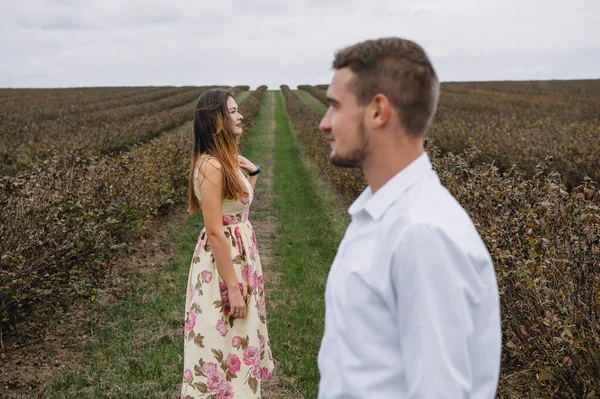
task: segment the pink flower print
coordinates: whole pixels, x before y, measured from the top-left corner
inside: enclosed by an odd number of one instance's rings
[[[261,297],[259,301],[259,312],[261,316],[265,316],[266,318],[266,307],[265,298],[263,297]]]
[[[257,248],[257,243],[255,233],[256,232],[252,231],[252,241],[255,247]]]
[[[236,373],[240,371],[241,366],[241,362],[238,356],[234,354],[229,354],[226,360],[226,363],[230,370],[234,373]]]
[[[229,214],[224,214],[222,218],[223,226],[226,226],[237,223],[236,222],[236,220],[235,215]]]
[[[244,291],[242,283],[238,283],[238,285],[240,292],[242,295],[243,296]]]
[[[246,208],[244,212],[243,211],[242,219],[243,221],[247,221],[248,220],[249,212],[249,208]]]
[[[193,301],[195,297],[195,293],[196,293],[194,286],[191,284],[190,283],[189,291],[189,295],[190,301]]]
[[[217,391],[218,390],[225,384],[226,384],[225,379],[222,373],[215,372],[215,373],[208,376],[207,385],[209,390],[213,391]]]
[[[241,235],[238,227],[235,228],[236,244],[237,248],[239,253],[241,254],[243,252]]]
[[[237,348],[241,345],[242,341],[242,338],[239,336],[234,336],[232,340],[232,346],[236,348]]]
[[[210,376],[217,373],[217,364],[212,362],[207,362],[202,366],[202,370],[203,372],[206,376]]]
[[[263,276],[262,275],[257,278],[257,290],[260,291],[264,291],[263,278]]]
[[[250,257],[250,259],[255,260],[256,256],[256,252],[254,247],[255,246],[251,244],[248,248],[248,252]]]
[[[253,272],[252,266],[251,264],[247,264],[242,271],[242,275],[243,279],[247,280],[249,286],[254,290],[257,284],[255,272]]]
[[[224,314],[229,314],[230,310],[230,304],[228,296],[228,290],[227,285],[223,282],[219,282],[219,286],[222,303],[223,309]]]
[[[263,367],[261,370],[261,380],[266,381],[270,380],[272,377],[273,373],[269,371],[267,367]]]
[[[226,283],[222,282],[219,282],[219,288],[222,301],[229,301],[228,294],[228,289]]]
[[[256,276],[254,273],[250,273],[248,276],[248,285],[253,289],[255,289],[257,285],[257,281]]]
[[[185,369],[184,374],[184,381],[189,382],[191,382],[193,379],[193,374],[191,370],[189,369]]]
[[[244,363],[249,366],[254,366],[260,362],[260,354],[258,348],[253,346],[248,346],[246,350],[244,352]]]
[[[222,385],[217,394],[217,399],[234,399],[234,391],[231,385],[230,385],[226,383]]]
[[[202,276],[204,283],[210,283],[212,279],[212,274],[210,271],[206,270],[202,272]]]
[[[260,334],[259,333],[259,338],[260,346],[261,350],[263,350],[265,346],[265,340],[264,335]]]
[[[191,311],[188,314],[188,319],[185,325],[185,339],[193,329],[195,325],[197,316],[195,312]]]
[[[258,363],[253,367],[252,372],[252,376],[257,379],[260,379],[261,377],[261,368],[259,363]]]
[[[242,198],[240,198],[239,201],[244,205],[246,205],[248,202],[248,198],[244,197]]]
[[[221,319],[217,322],[216,329],[224,338],[226,336],[228,331],[224,320],[222,319]]]
[[[252,266],[251,264],[247,264],[242,270],[242,275],[243,279],[248,280],[248,275],[252,273]]]

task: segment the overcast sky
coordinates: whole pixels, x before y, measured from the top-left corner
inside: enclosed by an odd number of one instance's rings
[[[332,74],[331,61],[336,50],[363,40],[387,36],[397,36],[414,40],[423,46],[431,58],[441,81],[579,79],[600,77],[600,0],[394,0],[168,0],[0,0],[0,87],[50,87],[103,86],[248,84],[253,88],[263,83],[274,89],[281,85],[329,83]]]

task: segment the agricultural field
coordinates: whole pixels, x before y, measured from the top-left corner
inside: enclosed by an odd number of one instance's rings
[[[593,398],[600,390],[600,156],[600,81],[444,83],[438,111],[425,145],[440,179],[473,219],[494,260],[501,294],[503,345],[499,398]],[[139,87],[133,88],[39,89],[0,89],[0,331],[2,359],[10,360],[44,337],[39,322],[62,318],[74,303],[83,303],[95,312],[105,312],[94,300],[103,294],[109,270],[135,253],[136,244],[150,237],[160,221],[185,205],[191,139],[192,102],[208,87]],[[322,335],[324,287],[328,269],[347,222],[346,209],[367,184],[359,170],[335,168],[329,162],[329,144],[317,126],[326,109],[325,85],[302,85],[295,91],[284,85],[277,91],[239,86],[236,98],[249,129],[243,137],[241,150],[265,170],[257,186],[257,204],[250,218],[256,225],[261,252],[267,271],[269,329],[281,379],[266,387],[265,398],[315,398],[318,387],[316,356]],[[159,268],[142,279],[157,282],[150,291],[132,291],[133,300],[113,303],[104,317],[124,325],[123,331],[95,325],[91,340],[119,341],[135,327],[149,335],[157,332],[144,329],[150,320],[161,324],[161,338],[118,350],[98,343],[84,349],[95,364],[33,384],[2,376],[0,383],[11,387],[15,399],[26,392],[43,392],[51,397],[94,397],[105,392],[124,399],[146,391],[146,397],[175,397],[181,374],[179,359],[183,304],[189,259],[185,258]],[[175,242],[191,253],[201,221],[191,217]],[[159,352],[162,370],[145,370]],[[126,367],[120,363],[122,358],[147,359]],[[153,315],[157,308],[152,293],[163,300],[155,320]]]
[[[569,189],[577,186],[587,177],[596,182],[600,181],[600,158],[597,154],[600,142],[600,80],[581,81],[442,83],[440,100],[434,123],[429,132],[429,137],[441,152],[462,153],[468,146],[477,149],[484,161],[498,166],[501,171],[508,170],[515,165],[530,177],[534,176],[537,165],[544,164],[561,174],[561,180]],[[298,87],[326,105],[325,88],[305,85]]]
[[[73,295],[87,299],[95,295],[95,283],[101,278],[107,258],[114,253],[127,252],[127,240],[143,231],[145,221],[181,201],[186,189],[190,134],[188,122],[193,117],[193,103],[206,88],[185,89],[183,93],[173,95],[174,88],[158,89],[143,89],[150,93],[141,95],[148,103],[134,104],[116,88],[113,93],[124,105],[108,110],[99,110],[89,114],[85,111],[70,113],[60,107],[71,109],[83,103],[90,95],[85,92],[58,101],[55,111],[62,116],[42,122],[35,122],[35,115],[23,114],[22,125],[39,123],[43,126],[52,126],[53,146],[45,146],[45,138],[27,146],[38,155],[26,164],[19,165],[19,173],[7,173],[0,177],[0,243],[2,252],[0,282],[1,326],[5,331],[20,321],[29,319],[62,308]],[[246,101],[250,124],[265,87],[250,94],[254,101]],[[63,118],[74,123],[64,125],[67,132],[81,120],[81,125],[71,135],[58,129]],[[130,144],[126,147],[115,147],[113,139],[120,134]],[[17,147],[22,144],[7,129],[0,132]],[[40,96],[48,101],[51,108],[56,95],[44,93]],[[11,93],[15,103],[29,96]],[[5,160],[6,171],[15,165],[11,159]],[[125,90],[142,101],[138,90]],[[163,93],[164,99],[155,100],[153,93]],[[19,157],[20,153],[15,149],[8,157]],[[115,103],[99,95],[100,102]],[[88,115],[105,114],[104,119]],[[37,98],[40,108],[45,101]],[[106,126],[113,126],[118,130],[109,130]]]
[[[38,100],[19,97],[2,102],[2,110],[0,114],[0,156],[3,174],[13,174],[32,166],[42,160],[75,152],[85,155],[97,153],[107,153],[126,149],[130,146],[141,143],[159,135],[162,131],[171,129],[180,125],[189,119],[189,106],[207,88],[165,88],[157,90],[148,88],[142,92],[127,90],[125,98],[120,91],[111,94],[116,98],[100,94],[94,98],[86,94],[63,99],[43,96]]]
[[[586,82],[512,83],[456,83],[443,85],[439,110],[431,129],[427,149],[443,183],[470,214],[492,255],[497,271],[501,295],[504,337],[502,392],[520,398],[525,394],[517,387],[535,379],[577,397],[595,387],[600,379],[600,225],[600,192],[598,188],[598,152],[600,148],[600,112],[599,81]],[[328,149],[326,139],[318,130],[319,121],[325,111],[324,88],[301,85],[296,93],[282,85],[288,111],[306,153],[314,160],[348,205],[367,185],[357,170],[333,168],[327,160]],[[306,99],[307,94],[319,100],[320,105]],[[580,157],[573,156],[573,149],[578,149]],[[573,106],[560,107],[568,102]]]

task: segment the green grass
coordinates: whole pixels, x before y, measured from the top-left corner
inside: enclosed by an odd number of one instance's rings
[[[270,299],[277,304],[269,313],[269,330],[275,357],[280,360],[280,372],[297,377],[302,382],[305,398],[316,398],[318,390],[319,375],[317,365],[317,356],[323,332],[324,314],[324,292],[327,274],[340,239],[340,233],[332,225],[319,197],[314,189],[313,178],[304,165],[294,141],[289,122],[283,106],[283,96],[278,92],[275,115],[277,126],[276,131],[274,184],[276,196],[274,204],[277,209],[278,229],[276,244],[276,251],[280,259],[274,267],[281,275],[281,283]]]
[[[308,92],[304,90],[292,90],[301,100],[315,111],[318,116],[323,117],[327,111],[327,107],[317,99]]]
[[[130,276],[134,283],[122,301],[110,303],[103,306],[96,305],[90,312],[101,312],[107,322],[93,328],[93,339],[82,348],[85,363],[51,381],[48,398],[159,398],[174,397],[178,392],[182,375],[183,323],[183,311],[185,304],[185,293],[190,262],[201,225],[201,217],[193,216],[186,219],[185,224],[171,236],[171,241],[179,243],[179,256],[169,262],[162,271],[144,275],[140,273]]]

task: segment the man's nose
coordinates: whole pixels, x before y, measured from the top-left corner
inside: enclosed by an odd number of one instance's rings
[[[323,118],[320,123],[319,125],[319,129],[323,132],[327,132],[330,131],[331,127],[328,119],[327,118]]]

